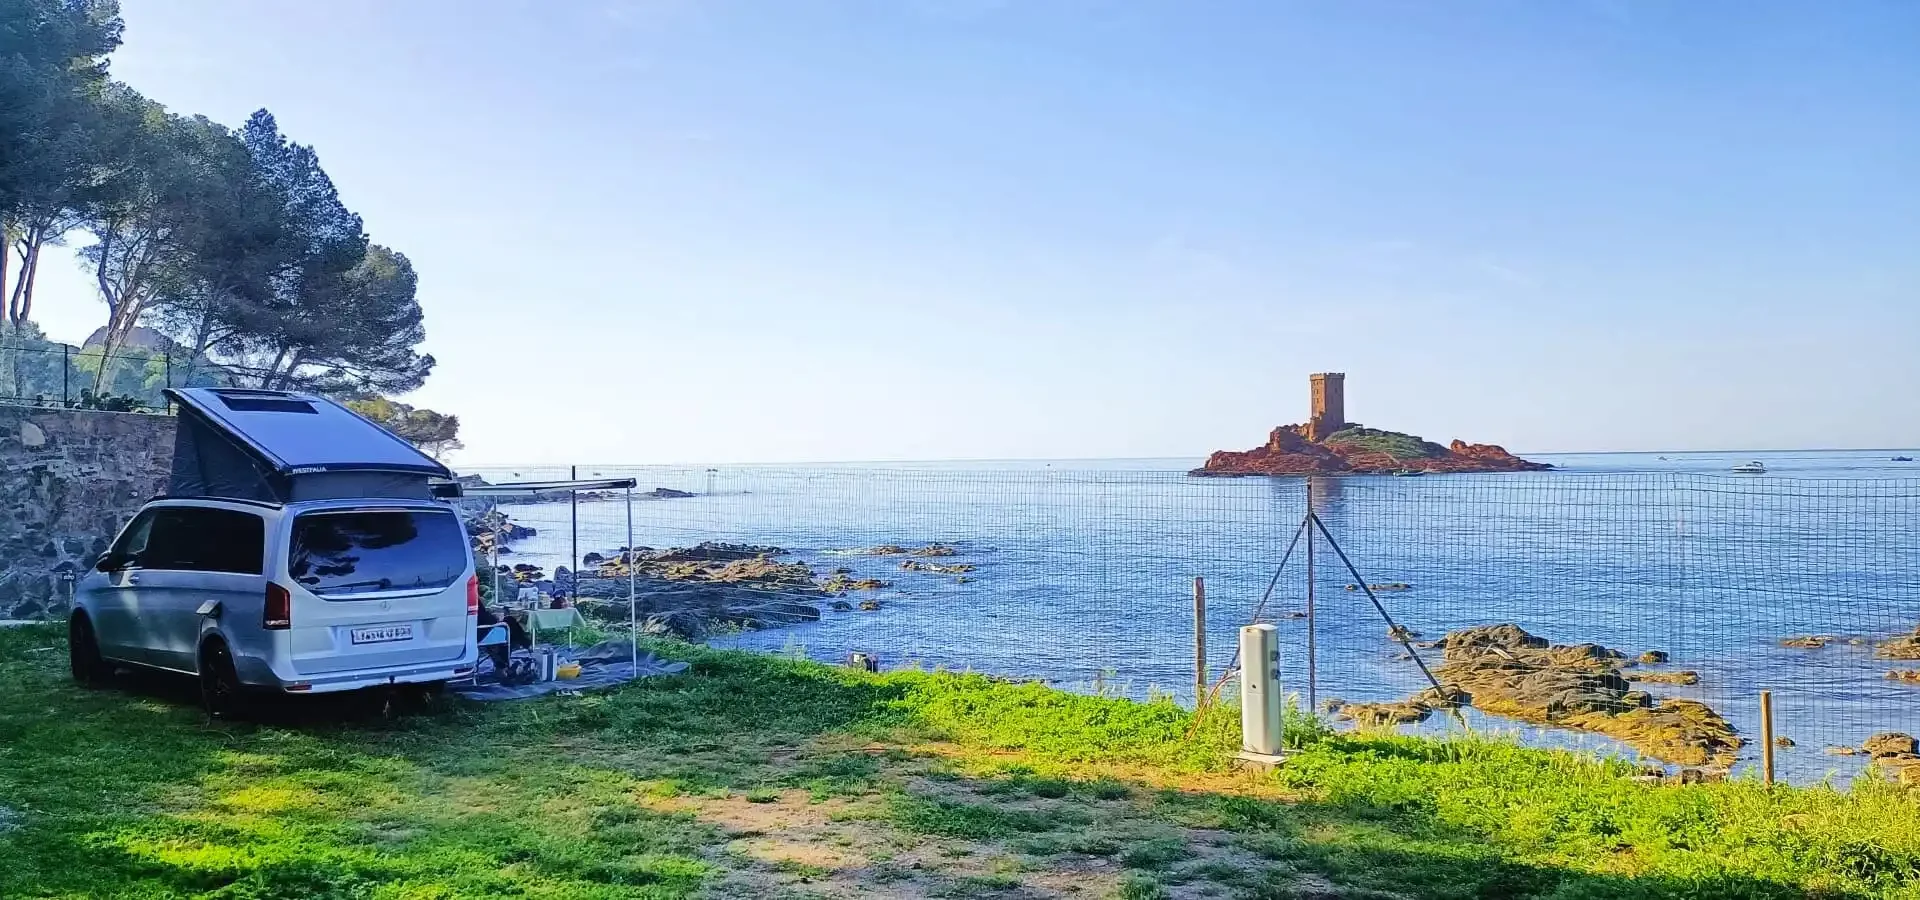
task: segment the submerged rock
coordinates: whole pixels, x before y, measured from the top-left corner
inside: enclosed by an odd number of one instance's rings
[[[939,564],[914,560],[908,560],[900,565],[901,570],[957,575],[972,572],[975,568],[975,564],[967,563]]]
[[[1788,648],[1803,649],[1818,649],[1825,648],[1832,639],[1826,636],[1799,636],[1786,638],[1780,641],[1781,646]]]

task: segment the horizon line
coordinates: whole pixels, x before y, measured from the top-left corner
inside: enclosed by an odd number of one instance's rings
[[[499,469],[515,468],[536,469],[570,467],[587,468],[595,466],[605,468],[632,467],[663,468],[782,466],[869,465],[921,465],[951,463],[998,463],[1111,462],[1187,460],[1187,456],[1068,456],[1064,457],[962,457],[907,459],[871,459],[691,462],[633,463],[521,463],[465,463],[452,466],[457,472],[461,467]],[[1524,456],[1706,454],[1853,453],[1883,453],[1920,452],[1920,446],[1910,447],[1823,448],[1733,448],[1690,450],[1592,450],[1520,451],[1515,455]]]

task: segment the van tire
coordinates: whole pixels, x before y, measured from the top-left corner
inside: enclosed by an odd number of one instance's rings
[[[90,688],[102,686],[111,674],[111,669],[100,654],[97,638],[89,618],[84,612],[75,611],[69,619],[69,654],[70,670],[75,683]]]
[[[215,638],[202,645],[198,667],[202,701],[209,715],[214,718],[233,718],[243,712],[245,696],[231,653],[224,641]]]

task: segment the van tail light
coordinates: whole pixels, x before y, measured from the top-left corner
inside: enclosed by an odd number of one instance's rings
[[[470,576],[466,586],[467,590],[467,615],[472,616],[477,616],[480,608],[480,591],[477,575]]]
[[[287,588],[275,583],[269,583],[266,588],[263,618],[263,627],[268,630],[282,630],[289,629],[291,625],[291,595]]]

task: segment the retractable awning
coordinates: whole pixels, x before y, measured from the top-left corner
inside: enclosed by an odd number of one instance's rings
[[[638,483],[633,478],[619,479],[574,480],[493,484],[463,484],[461,492],[464,497],[522,497],[561,493],[633,489]]]

